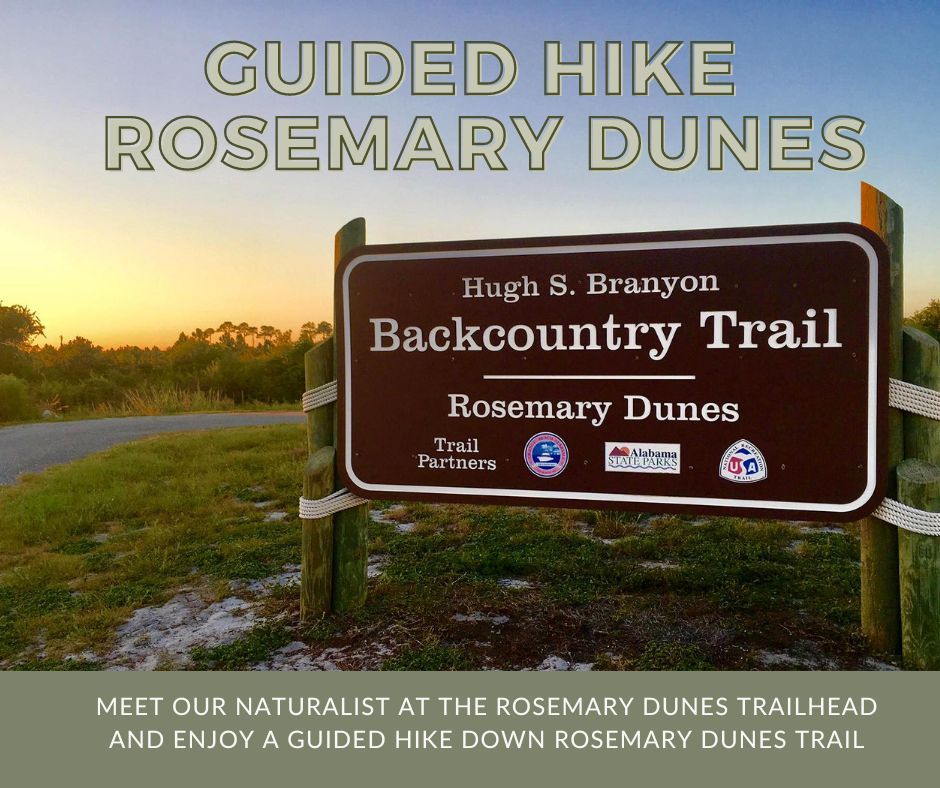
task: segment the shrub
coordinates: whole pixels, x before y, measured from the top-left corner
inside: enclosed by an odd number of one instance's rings
[[[920,328],[935,337],[940,336],[940,299],[932,299],[929,304],[909,317],[905,322],[916,327]]]
[[[8,374],[1,374],[0,379],[0,421],[7,421],[27,419],[36,414],[29,398],[25,382],[18,377]]]

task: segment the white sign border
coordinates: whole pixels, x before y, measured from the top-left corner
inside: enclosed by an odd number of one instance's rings
[[[865,238],[850,232],[814,234],[760,236],[716,239],[712,238],[621,243],[561,245],[556,246],[443,250],[359,255],[352,259],[343,272],[341,305],[344,331],[345,407],[344,425],[346,454],[344,462],[347,475],[361,490],[379,493],[414,493],[439,495],[542,499],[644,504],[660,504],[696,507],[726,507],[844,513],[859,509],[871,499],[877,485],[876,479],[878,366],[878,289],[879,263],[876,251]],[[786,501],[599,493],[570,491],[403,485],[366,483],[357,476],[352,466],[351,349],[350,345],[349,280],[353,271],[362,263],[428,259],[571,254],[594,252],[636,251],[711,248],[733,246],[776,245],[848,242],[861,247],[869,262],[869,302],[867,458],[867,481],[864,493],[852,502],[841,504],[804,501]]]

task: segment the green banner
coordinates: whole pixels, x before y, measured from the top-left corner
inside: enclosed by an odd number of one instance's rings
[[[169,673],[143,674],[0,674],[3,776],[9,785],[192,785],[214,783],[237,787],[293,778],[317,785],[450,786],[477,785],[678,784],[783,786],[832,784],[885,785],[904,773],[927,775],[934,760],[936,674],[806,673],[450,673],[349,674]]]

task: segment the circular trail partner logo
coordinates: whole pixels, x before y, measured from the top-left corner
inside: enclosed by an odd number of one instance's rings
[[[743,439],[734,443],[727,449],[722,458],[719,469],[721,477],[732,482],[749,483],[760,481],[767,478],[767,467],[764,457],[758,448],[748,441]]]
[[[534,475],[544,478],[549,478],[559,475],[566,467],[569,456],[568,449],[565,443],[558,435],[548,432],[541,432],[532,436],[525,445],[524,458],[526,465]]]

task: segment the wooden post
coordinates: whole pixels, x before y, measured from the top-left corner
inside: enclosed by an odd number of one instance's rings
[[[898,539],[896,527],[872,517],[860,521],[861,557],[861,629],[875,650],[887,653],[898,653],[900,649],[900,598],[898,564]],[[889,344],[888,375],[898,379],[902,378],[903,264],[903,212],[900,206],[883,193],[866,183],[861,184],[861,223],[879,234],[885,241],[890,253],[890,302],[884,307],[889,309]],[[901,412],[892,408],[889,412],[889,479],[886,493],[890,498],[896,494],[896,468],[903,458],[903,421]]]
[[[905,668],[932,670],[940,669],[940,537],[920,534],[899,530],[899,550],[902,602],[903,657]],[[908,459],[898,467],[898,498],[900,502],[924,511],[940,512],[940,468],[920,460]]]
[[[305,372],[305,385],[308,390],[325,384],[334,380],[334,343],[332,338],[328,338],[307,351],[304,358]],[[331,404],[317,408],[306,414],[308,443],[308,448],[311,455],[324,446],[334,446],[335,405]]]
[[[366,504],[337,513],[333,519],[333,574],[332,607],[335,612],[346,612],[359,608],[365,603],[367,588],[368,536],[369,509]],[[351,250],[365,243],[366,235],[365,219],[357,218],[344,225],[335,236],[335,266]],[[334,483],[336,487],[342,486],[336,473]],[[334,358],[334,369],[339,360]],[[334,315],[334,327],[338,316]]]
[[[930,335],[912,326],[905,326],[903,330],[903,359],[904,371],[903,380],[929,389],[940,390],[940,343]],[[920,415],[905,412],[903,416],[904,420],[904,459],[918,459],[940,466],[940,422]]]
[[[329,612],[331,608],[333,533],[332,517],[310,520],[302,519],[301,594],[301,621],[308,622]],[[325,497],[333,491],[334,483],[335,449],[331,446],[324,446],[312,455],[305,466],[303,489],[304,497],[314,499]]]
[[[901,598],[902,650],[905,667],[928,670],[940,670],[940,537],[920,534],[901,529],[898,533]],[[940,511],[940,422],[910,413],[904,413],[905,461],[898,467],[898,500],[917,509],[934,512]],[[929,335],[912,327],[904,327],[904,381],[940,391],[940,343]]]
[[[307,622],[330,611],[332,606],[332,572],[333,528],[332,517],[313,520],[302,519],[301,584],[301,620]],[[304,470],[303,485],[304,497],[314,499],[325,497],[333,491],[334,483],[335,450],[333,446],[334,406],[330,405],[315,409],[306,415],[309,460]],[[308,390],[333,381],[334,351],[332,339],[327,339],[306,352],[304,359],[305,384]]]

